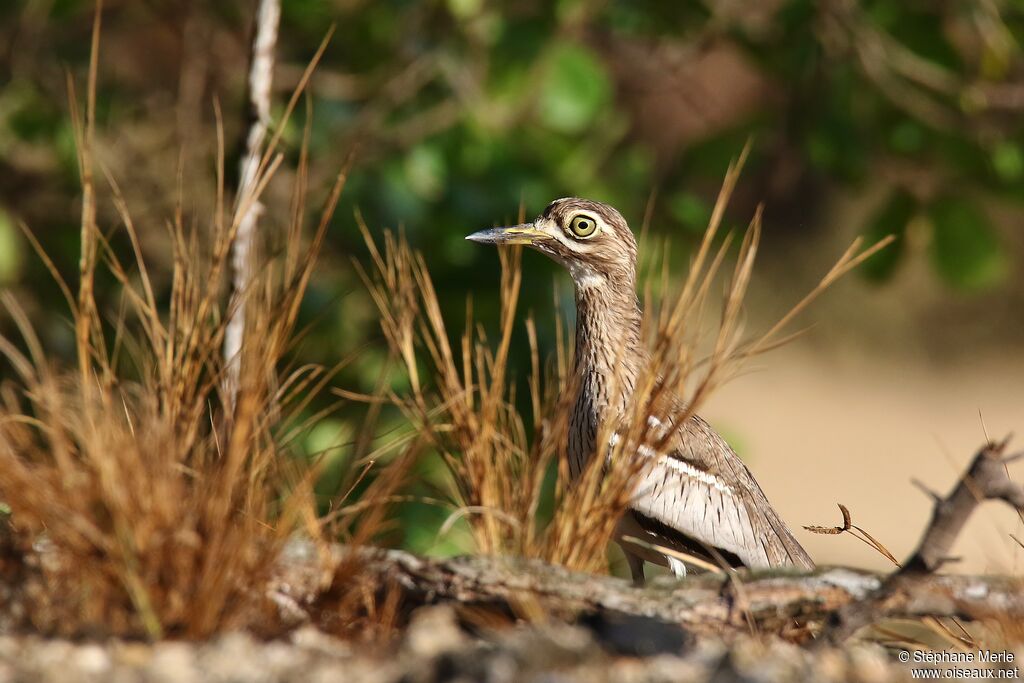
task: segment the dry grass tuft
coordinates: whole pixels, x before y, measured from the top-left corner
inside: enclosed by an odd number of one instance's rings
[[[390,396],[425,442],[440,453],[453,474],[452,499],[457,509],[452,518],[466,516],[482,553],[520,552],[531,556],[527,549],[535,543],[534,517],[546,466],[555,453],[553,440],[542,435],[529,441],[523,421],[507,397],[515,391],[508,386],[508,355],[520,286],[519,251],[502,252],[501,329],[497,348],[492,350],[483,337],[474,332],[472,321],[468,322],[457,353],[452,349],[430,275],[421,255],[413,252],[405,241],[387,232],[382,253],[362,226],[376,269],[375,277],[362,273],[381,315],[381,326],[387,340],[409,378],[411,393],[409,397]],[[541,409],[554,395],[542,396],[534,335],[534,382],[530,383],[537,425],[543,423]],[[421,376],[420,359],[421,350],[431,362],[428,377]]]
[[[346,175],[342,172],[329,196],[313,239],[301,240],[302,211],[293,210],[281,258],[255,262],[256,284],[238,299],[248,309],[248,333],[241,351],[238,400],[230,411],[222,389],[225,365],[220,352],[229,311],[223,305],[229,249],[240,217],[267,187],[282,159],[271,140],[251,192],[225,208],[223,135],[218,152],[218,199],[208,233],[186,228],[181,209],[168,226],[174,249],[173,281],[166,310],[161,307],[143,261],[136,228],[116,183],[108,176],[109,197],[134,250],[134,264],[124,265],[110,247],[108,230],[97,223],[97,165],[93,157],[95,84],[99,34],[97,13],[85,119],[81,121],[72,93],[72,114],[78,137],[83,200],[79,286],[74,296],[44,253],[39,252],[64,290],[74,323],[78,365],[75,373],[54,368],[16,300],[7,293],[1,301],[21,332],[20,343],[0,338],[0,351],[18,375],[3,385],[0,402],[0,497],[11,509],[4,569],[34,576],[37,582],[25,585],[23,625],[44,633],[200,638],[226,628],[246,626],[258,613],[282,543],[300,526],[318,538],[320,531],[311,490],[312,472],[288,456],[299,415],[333,374],[321,367],[284,368],[300,304]],[[105,323],[93,296],[97,270],[106,269],[121,286],[121,305],[112,323]],[[304,167],[296,184],[294,207],[305,203]],[[9,560],[42,557],[42,565],[30,567]]]
[[[380,311],[384,335],[411,382],[408,396],[391,396],[425,440],[442,455],[451,472],[454,515],[467,517],[480,552],[535,557],[581,570],[598,571],[607,567],[606,548],[647,461],[628,456],[644,444],[660,452],[668,441],[651,435],[647,417],[655,413],[678,425],[693,415],[712,391],[737,373],[746,361],[787,341],[786,329],[824,290],[886,244],[887,240],[862,251],[860,241],[854,242],[818,285],[766,332],[749,340],[743,335],[742,310],[760,238],[760,211],[755,215],[740,244],[735,265],[727,280],[718,322],[709,322],[715,299],[711,289],[720,281],[733,236],[718,240],[721,223],[743,163],[743,157],[728,172],[708,228],[682,285],[673,291],[666,267],[661,271],[663,298],[646,297],[644,329],[652,357],[637,385],[633,412],[620,424],[605,423],[597,443],[609,443],[614,431],[620,436],[608,460],[596,457],[578,482],[569,484],[565,455],[567,427],[574,382],[565,346],[560,343],[553,371],[543,376],[533,320],[526,321],[532,352],[530,394],[535,434],[529,435],[518,411],[507,365],[521,277],[519,248],[501,250],[501,323],[496,342],[490,342],[482,331],[474,329],[471,312],[457,350],[452,348],[425,261],[402,238],[386,232],[382,250],[363,228],[376,271],[363,276]],[[556,458],[560,468],[553,516],[547,524],[539,524],[536,513],[542,499],[545,471]],[[703,357],[698,350],[709,346],[712,351]]]

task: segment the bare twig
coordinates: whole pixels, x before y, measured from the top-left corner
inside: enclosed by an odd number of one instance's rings
[[[261,164],[263,145],[269,125],[274,57],[281,11],[280,0],[260,0],[255,24],[248,82],[248,101],[250,121],[244,154],[241,160],[238,193],[239,206],[244,207],[232,246],[233,283],[230,320],[225,330],[224,348],[225,370],[225,395],[229,408],[233,409],[237,397],[240,368],[240,351],[244,336],[246,320],[243,294],[252,282],[252,252],[257,222],[264,206],[254,194]]]
[[[1024,509],[1024,487],[1010,479],[1004,463],[1020,458],[1022,454],[1003,456],[1009,441],[1008,437],[1000,442],[990,442],[978,452],[967,471],[947,497],[936,499],[931,520],[917,549],[905,565],[904,573],[936,572],[949,557],[952,545],[976,507],[985,500],[1001,500],[1019,511]]]
[[[852,523],[852,517],[848,508],[842,504],[837,504],[843,516],[843,526],[830,527],[809,525],[803,528],[809,532],[821,535],[838,535],[844,533],[848,533],[867,545],[890,561],[897,567],[901,566],[897,559],[885,546],[866,530]]]
[[[926,490],[935,502],[931,519],[917,548],[910,558],[875,591],[863,599],[849,604],[838,612],[824,639],[834,643],[847,639],[864,626],[899,611],[919,597],[920,590],[943,565],[951,561],[950,552],[957,537],[976,507],[985,500],[1002,500],[1019,511],[1024,510],[1024,487],[1010,479],[1005,464],[1024,457],[1024,453],[1003,456],[1009,441],[1009,436],[1000,442],[990,442],[979,451],[964,474],[950,493],[945,498]],[[946,616],[978,617],[978,607],[966,604],[964,597],[950,594],[944,597]],[[942,601],[941,596],[932,596],[931,602]]]

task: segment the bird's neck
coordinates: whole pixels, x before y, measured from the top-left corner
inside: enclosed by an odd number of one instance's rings
[[[573,429],[591,432],[606,419],[621,417],[634,390],[645,356],[641,339],[641,312],[635,293],[633,281],[614,287],[576,283],[576,309],[575,366],[577,385],[576,410],[577,422]],[[584,437],[585,442],[592,439]]]

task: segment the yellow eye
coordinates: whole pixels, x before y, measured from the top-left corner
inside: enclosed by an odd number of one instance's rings
[[[570,224],[570,229],[573,234],[578,237],[583,238],[593,235],[597,226],[595,220],[588,216],[584,215],[577,215],[572,220]]]

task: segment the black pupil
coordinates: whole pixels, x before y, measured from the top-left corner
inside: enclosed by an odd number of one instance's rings
[[[584,232],[588,230],[589,224],[586,220],[582,220],[580,222],[579,220],[577,227],[580,232]]]

